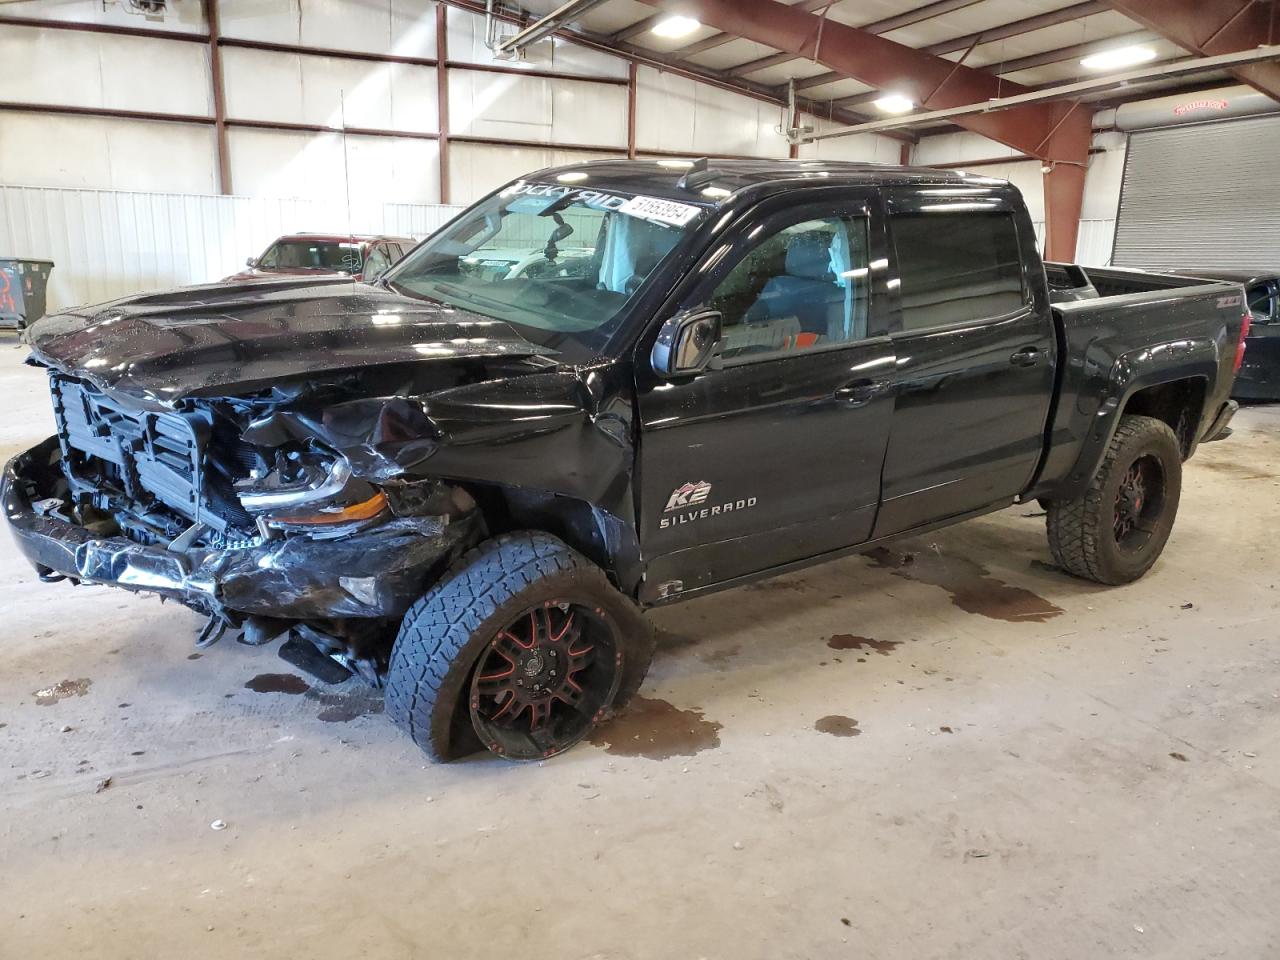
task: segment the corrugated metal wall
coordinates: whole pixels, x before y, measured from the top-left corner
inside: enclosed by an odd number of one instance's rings
[[[217,280],[237,270],[248,256],[259,254],[277,235],[304,230],[380,233],[424,237],[453,216],[460,206],[383,203],[352,207],[324,201],[12,186],[0,186],[0,255],[52,259],[55,263],[49,294],[49,309],[89,302],[98,302],[142,291]]]

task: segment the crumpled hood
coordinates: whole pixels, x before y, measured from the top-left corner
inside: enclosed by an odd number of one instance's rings
[[[493,357],[532,357],[555,352],[525,339],[508,323],[433,302],[404,297],[378,287],[337,279],[303,279],[237,284],[211,284],[137,296],[47,316],[27,331],[34,358],[59,370],[89,379],[103,389],[165,404],[186,397],[227,395],[252,391],[290,378],[406,362]]]

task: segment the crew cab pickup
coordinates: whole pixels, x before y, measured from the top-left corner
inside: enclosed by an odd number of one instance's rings
[[[1045,504],[1050,552],[1064,572],[1111,585],[1136,579],[1156,561],[1173,527],[1183,461],[1226,430],[1246,308],[1238,284],[1214,282],[1055,304],[1021,195],[1005,182],[935,170],[813,161],[595,162],[535,172],[484,197],[372,284],[259,281],[153,293],[45,318],[31,330],[32,362],[47,368],[58,433],[7,464],[2,491],[8,524],[42,579],[107,584],[175,599],[208,617],[201,644],[233,629],[254,644],[280,639],[385,687],[388,714],[436,759],[484,747],[508,758],[539,759],[570,747],[639,688],[653,647],[640,611],[847,554],[1032,499]],[[538,270],[477,270],[493,251],[535,251]]]

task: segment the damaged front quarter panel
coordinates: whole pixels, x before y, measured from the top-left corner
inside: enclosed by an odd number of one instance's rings
[[[247,442],[267,448],[294,442],[319,441],[345,458],[356,476],[381,484],[394,479],[432,477],[492,483],[574,497],[626,515],[632,458],[630,407],[616,398],[622,395],[603,386],[604,371],[552,369],[441,389],[421,397],[397,395],[324,403],[303,401],[271,412],[251,422],[242,434]]]

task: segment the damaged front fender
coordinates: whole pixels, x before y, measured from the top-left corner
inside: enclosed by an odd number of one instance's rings
[[[632,466],[631,409],[614,390],[608,403],[595,394],[603,391],[590,371],[551,370],[447,388],[419,397],[390,396],[321,403],[301,402],[282,407],[252,421],[243,432],[244,441],[265,448],[317,440],[344,456],[355,474],[378,484],[400,478],[429,477],[486,482],[569,496],[600,506],[622,518],[629,515],[627,490]]]

